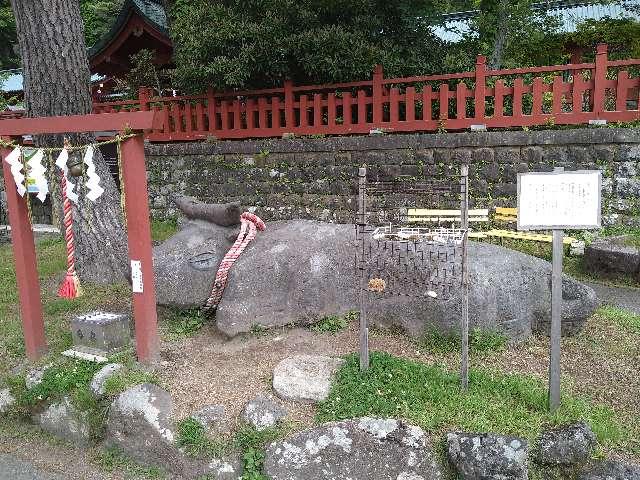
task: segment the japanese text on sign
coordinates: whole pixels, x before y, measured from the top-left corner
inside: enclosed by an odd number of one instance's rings
[[[573,171],[569,172],[540,172],[518,174],[518,230],[546,229],[587,229],[600,227],[601,187],[601,171]]]

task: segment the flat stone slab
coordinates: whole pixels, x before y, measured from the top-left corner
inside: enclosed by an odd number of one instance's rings
[[[574,424],[565,426],[550,430],[544,431],[540,437],[539,442],[538,461],[543,464],[550,465],[561,465],[566,466],[584,463],[590,459],[591,453],[597,442],[595,435],[589,426],[585,422],[581,422]]]
[[[49,405],[42,413],[34,415],[34,421],[41,426],[42,429],[57,437],[74,443],[81,446],[88,446],[91,432],[87,414],[78,410],[72,403],[69,397],[65,397],[61,402]]]
[[[598,463],[582,473],[578,476],[578,480],[640,480],[640,465],[633,465],[614,460],[607,460]]]
[[[584,260],[586,265],[587,270],[598,273],[610,274],[621,273],[640,275],[640,248],[633,246],[627,244],[627,240],[632,237],[625,235],[620,236],[599,238],[586,247]]]
[[[408,425],[399,420],[389,419],[362,418],[326,424],[297,434],[285,440],[273,443],[267,448],[264,467],[266,475],[273,480],[438,480],[444,478],[441,468],[425,434],[419,427]]]
[[[106,365],[97,372],[94,376],[90,385],[90,389],[95,396],[99,398],[105,395],[105,388],[107,380],[115,375],[119,371],[124,368],[122,364],[112,363]]]
[[[316,355],[300,355],[284,359],[275,367],[273,375],[273,389],[279,397],[287,400],[306,403],[316,403],[325,400],[328,396],[333,378],[338,369],[344,364],[344,360],[340,358]]]

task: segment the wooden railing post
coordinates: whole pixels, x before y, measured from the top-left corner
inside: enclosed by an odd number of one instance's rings
[[[11,237],[14,255],[16,278],[19,296],[22,326],[27,357],[33,361],[38,360],[47,352],[40,287],[36,262],[36,257],[34,240],[28,212],[28,207],[25,198],[19,195],[9,165],[3,160],[12,150],[8,148],[0,148],[0,160],[2,164],[9,221],[11,228]],[[1,139],[8,142],[12,139],[7,137]]]
[[[373,122],[376,127],[381,126],[383,119],[383,83],[384,74],[382,65],[375,65],[373,72],[372,100],[373,104]]]
[[[141,111],[149,111],[150,89],[146,87],[145,87],[141,87],[139,88],[138,97]]]
[[[595,119],[599,119],[601,115],[605,110],[605,89],[608,57],[606,44],[598,44],[595,61],[594,81],[593,102],[593,113]]]
[[[295,127],[294,97],[293,86],[293,80],[285,80],[284,84],[285,106],[285,126],[291,133]],[[301,114],[302,117],[302,111]]]
[[[216,129],[215,97],[213,88],[207,88],[207,109],[208,125],[208,129],[209,133],[213,133]]]
[[[486,56],[478,55],[476,60],[475,77],[475,96],[474,101],[475,117],[475,121],[478,125],[484,123],[485,114],[486,86]]]

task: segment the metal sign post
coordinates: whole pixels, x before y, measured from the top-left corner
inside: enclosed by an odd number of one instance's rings
[[[552,236],[551,313],[549,378],[549,406],[551,411],[555,411],[560,405],[562,297],[563,232],[564,228],[579,229],[589,229],[600,228],[601,220],[601,171],[578,171],[566,172],[560,167],[551,172],[522,173],[518,175],[518,230],[552,229]]]

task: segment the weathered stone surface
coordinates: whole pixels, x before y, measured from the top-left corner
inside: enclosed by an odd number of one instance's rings
[[[334,375],[344,362],[343,359],[332,357],[313,355],[299,355],[282,360],[275,368],[273,375],[273,388],[278,396],[287,400],[311,403],[319,402],[325,400],[328,396]]]
[[[243,473],[243,464],[241,458],[237,456],[219,459],[215,458],[210,461],[205,468],[200,478],[205,477],[212,480],[241,480]]]
[[[8,388],[0,389],[0,415],[7,413],[16,401]]]
[[[47,365],[37,368],[29,370],[26,375],[25,382],[27,389],[31,389],[40,384],[47,369],[51,368],[53,364],[47,364]]]
[[[51,434],[64,440],[72,442],[81,446],[86,446],[89,444],[91,432],[88,420],[88,415],[84,412],[79,411],[72,403],[69,397],[65,397],[61,402],[49,405],[42,413],[34,415],[34,421],[43,429]]]
[[[216,404],[205,406],[191,415],[192,418],[197,421],[206,429],[209,434],[216,435],[222,435],[226,434],[230,431],[231,425],[224,406],[222,405]]]
[[[597,273],[604,273],[606,274],[617,273],[640,274],[640,249],[637,247],[626,245],[625,241],[630,237],[624,236],[606,237],[597,239],[586,247],[584,261],[588,270]]]
[[[111,363],[106,365],[94,375],[90,385],[90,389],[95,396],[99,398],[105,395],[105,387],[107,380],[113,376],[119,371],[124,368],[122,364],[115,363]]]
[[[479,479],[492,480],[528,480],[528,445],[526,440],[520,438],[490,434],[453,432],[447,434],[447,452],[449,461],[454,467],[459,477],[463,480],[475,480]]]
[[[620,461],[612,460],[605,460],[607,461],[600,462],[583,472],[578,476],[578,480],[640,480],[640,465],[627,464]]]
[[[185,461],[183,456],[176,447],[174,443],[175,437],[170,419],[172,406],[172,402],[168,393],[153,384],[142,384],[131,388],[119,395],[110,406],[107,428],[106,445],[121,449],[129,456],[142,464],[162,467],[176,473],[182,473],[185,469]]]
[[[287,414],[287,410],[282,406],[272,397],[268,395],[261,394],[247,403],[243,412],[243,417],[246,422],[252,425],[259,431],[275,426],[277,422],[285,418]]]
[[[329,224],[315,221],[298,220],[268,223],[266,231],[260,232],[234,265],[221,303],[216,313],[216,328],[230,337],[249,330],[257,324],[267,327],[311,323],[323,317],[359,309],[353,269],[354,243],[354,230],[352,225]],[[470,242],[469,248],[470,270],[470,326],[498,331],[515,340],[525,339],[534,329],[546,329],[550,321],[550,264],[546,261],[495,245]],[[187,223],[182,230],[154,250],[157,297],[160,304],[187,307],[203,305],[208,297],[219,263],[237,235],[237,230],[198,221]],[[458,306],[460,299],[455,295],[446,301],[431,301],[405,296],[379,296],[367,293],[369,321],[385,328],[397,324],[413,335],[421,335],[428,326],[448,332],[459,326]],[[566,335],[577,332],[598,305],[593,290],[565,276],[563,283],[563,330]]]
[[[363,480],[437,480],[445,478],[424,432],[419,427],[411,426],[395,419],[383,419],[364,418],[326,424],[307,431],[301,432],[283,441],[273,443],[267,448],[265,460],[265,474],[273,480],[336,480],[340,479]]]
[[[590,459],[591,453],[596,444],[596,438],[589,425],[583,422],[558,428],[543,432],[539,440],[538,462],[543,464],[550,465],[571,465],[584,463]]]

